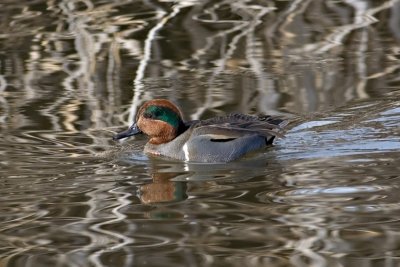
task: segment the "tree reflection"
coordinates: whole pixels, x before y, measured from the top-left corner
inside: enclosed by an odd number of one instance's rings
[[[91,128],[98,129],[131,121],[138,107],[145,100],[161,96],[181,102],[188,107],[191,118],[196,119],[207,113],[217,113],[229,111],[276,113],[301,113],[326,109],[330,105],[340,105],[352,99],[371,97],[392,86],[397,83],[398,67],[398,43],[400,31],[396,24],[399,20],[399,1],[370,2],[364,1],[275,1],[255,2],[243,0],[239,1],[155,1],[151,2],[111,1],[41,1],[7,4],[1,11],[2,32],[0,91],[3,127],[17,128],[29,124],[31,120],[47,121],[52,129],[64,129],[75,131]],[[40,114],[34,119],[21,114],[17,120],[10,117],[20,108]]]

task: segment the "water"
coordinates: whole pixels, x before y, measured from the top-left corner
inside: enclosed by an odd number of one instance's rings
[[[400,266],[400,198],[398,193],[400,181],[400,82],[399,75],[400,1],[270,1],[263,3],[240,1],[161,1],[4,1],[0,2],[0,237],[0,266],[313,266]],[[157,97],[167,98],[179,104],[187,119],[206,118],[231,112],[264,113],[284,116],[291,120],[285,138],[277,140],[274,146],[229,164],[205,164],[187,163],[147,157],[142,151],[147,138],[138,137],[123,143],[112,142],[111,135],[128,126],[142,102]]]

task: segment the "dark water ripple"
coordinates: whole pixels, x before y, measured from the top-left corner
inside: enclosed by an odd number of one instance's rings
[[[395,182],[399,177],[398,155],[396,130],[399,119],[397,109],[388,107],[371,119],[358,118],[353,106],[350,111],[338,112],[334,117],[337,124],[345,125],[348,118],[354,123],[349,129],[336,129],[337,125],[328,123],[333,117],[322,121],[324,125],[307,122],[300,124],[273,148],[231,164],[219,165],[188,164],[147,158],[141,151],[142,141],[121,147],[113,145],[106,134],[94,140],[89,131],[87,135],[49,131],[32,131],[6,137],[2,145],[9,158],[2,161],[1,212],[0,232],[3,258],[12,266],[28,264],[63,264],[67,266],[81,266],[82,262],[95,266],[108,266],[116,263],[153,266],[202,264],[207,265],[284,265],[313,264],[320,266],[362,259],[381,259],[389,251],[394,255],[398,254],[396,229],[399,225],[398,212],[400,205]],[[384,140],[396,145],[371,148],[370,144]],[[386,116],[389,122],[384,128],[375,125],[366,128],[362,125],[377,121],[387,124]],[[364,152],[360,153],[353,147],[358,147]],[[376,242],[386,244],[378,248]]]
[[[43,1],[4,1],[0,3],[0,218],[0,266],[57,266],[62,267],[155,266],[400,266],[399,210],[400,148],[399,37],[399,0],[371,1],[110,1]],[[228,164],[205,164],[185,163],[149,157],[141,152],[147,139],[140,137],[119,144],[110,140],[113,134],[130,123],[137,108],[143,101],[157,97],[169,98],[180,105],[186,119],[199,119],[233,112],[274,114],[292,118],[285,138],[276,140],[275,146]]]

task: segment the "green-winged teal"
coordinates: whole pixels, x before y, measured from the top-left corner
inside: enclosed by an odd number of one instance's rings
[[[218,163],[216,162],[228,162],[237,159],[247,153],[264,147],[271,144],[276,136],[282,136],[282,128],[288,123],[284,120],[270,116],[256,116],[240,114],[234,114],[202,120],[197,120],[184,122],[182,118],[182,113],[177,106],[165,99],[156,99],[147,102],[141,106],[137,114],[135,123],[125,131],[114,136],[114,140],[120,139],[141,133],[147,134],[150,138],[144,149],[144,152],[152,155],[163,156],[185,161]]]

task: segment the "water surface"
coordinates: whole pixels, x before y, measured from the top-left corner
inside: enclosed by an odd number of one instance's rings
[[[400,64],[400,1],[267,1],[263,3],[247,1],[37,1],[3,1],[0,5],[0,238],[0,266],[306,266],[396,266],[400,264],[399,186],[400,182]],[[167,98],[179,104],[187,119],[199,119],[234,112],[272,114],[287,117],[290,121],[285,138],[277,139],[274,146],[227,164],[197,164],[149,157],[142,152],[146,137],[136,137],[121,143],[112,141],[112,135],[130,124],[138,108],[144,101],[159,97]]]

